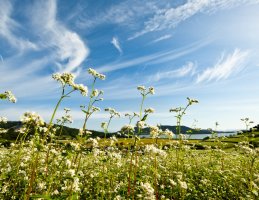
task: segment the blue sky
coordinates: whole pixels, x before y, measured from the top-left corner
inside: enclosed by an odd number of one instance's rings
[[[25,111],[37,111],[47,122],[60,94],[60,87],[51,77],[52,73],[68,71],[76,74],[76,82],[89,86],[93,80],[87,73],[87,69],[91,67],[106,75],[106,81],[97,81],[97,89],[104,89],[104,101],[98,103],[99,108],[114,107],[118,112],[138,111],[141,98],[136,88],[138,85],[155,86],[156,94],[145,101],[145,107],[153,107],[156,111],[147,121],[151,124],[160,124],[175,125],[175,119],[173,114],[169,113],[169,109],[186,104],[186,97],[198,99],[200,103],[191,107],[183,119],[183,124],[191,126],[194,120],[198,120],[197,126],[203,128],[213,128],[216,121],[219,122],[219,129],[236,129],[246,127],[241,123],[240,118],[248,117],[258,124],[259,112],[259,45],[259,0],[210,0],[140,1],[136,0],[120,1],[79,1],[59,0],[17,1],[0,0],[0,78],[1,91],[11,90],[19,100],[16,104],[1,102],[1,115],[6,117],[10,120],[18,120]],[[79,105],[87,103],[88,99],[77,94],[73,94],[70,99],[66,99],[62,104],[58,116],[60,116],[64,107],[71,107],[74,120],[73,127],[82,127],[84,114],[80,110]],[[107,120],[107,116],[103,111],[94,115],[87,128],[100,130],[100,123]],[[125,118],[113,120],[110,130],[117,130],[129,121]]]

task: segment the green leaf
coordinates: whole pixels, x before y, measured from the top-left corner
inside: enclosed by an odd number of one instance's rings
[[[148,114],[144,114],[146,115],[141,119],[141,121],[145,121],[147,118]]]
[[[88,110],[80,109],[86,114],[90,114],[86,111]]]

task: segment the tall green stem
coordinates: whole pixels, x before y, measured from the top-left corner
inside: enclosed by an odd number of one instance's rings
[[[63,95],[62,95],[55,107],[55,108],[52,115],[49,123],[48,130],[49,130],[53,122],[55,116],[58,108],[61,102],[65,96]]]
[[[143,106],[146,95],[143,94],[143,95],[140,108],[140,119],[141,121],[142,115]]]
[[[95,77],[92,85],[91,88],[90,98],[87,110],[87,113],[89,113],[90,110],[93,105],[92,100],[92,93],[94,89],[94,86],[96,81],[96,77]],[[86,124],[89,117],[87,115],[89,114],[87,114],[86,113],[84,122],[83,127],[83,131],[86,130]]]
[[[112,115],[109,119],[107,126],[105,130],[105,140],[106,138],[106,134],[108,133],[108,129],[112,118],[114,117]]]

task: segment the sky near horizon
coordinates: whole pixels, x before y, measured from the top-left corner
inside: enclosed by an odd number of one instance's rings
[[[139,111],[141,97],[136,87],[140,85],[155,87],[155,95],[149,96],[145,102],[145,107],[152,107],[157,111],[149,116],[147,123],[152,124],[175,125],[176,121],[173,113],[169,113],[169,109],[186,105],[186,97],[197,99],[201,102],[190,107],[183,119],[183,125],[192,126],[197,119],[196,126],[203,128],[215,128],[215,122],[219,123],[218,129],[235,129],[246,128],[239,118],[248,117],[258,125],[259,121],[259,0],[184,0],[166,1],[152,0],[146,1],[130,0],[98,1],[40,0],[34,1],[0,0],[0,93],[10,89],[18,99],[16,104],[1,101],[0,110],[0,116],[5,116],[10,120],[19,120],[21,115],[27,111],[34,111],[38,113],[48,122],[61,92],[59,84],[51,78],[52,73],[71,72],[76,75],[76,83],[82,83],[90,88],[93,78],[87,73],[87,69],[91,67],[106,75],[106,81],[98,80],[96,85],[98,89],[104,90],[104,100],[96,104],[102,111],[94,115],[87,125],[89,129],[101,130],[100,123],[108,120],[108,115],[103,111],[107,107],[112,107],[121,113]],[[61,103],[57,116],[61,116],[65,107],[70,107],[74,122],[71,126],[79,128],[83,125],[84,114],[80,110],[80,105],[88,103],[89,97],[82,97],[76,92]],[[119,130],[121,126],[128,123],[128,118],[122,117],[111,122],[111,131]]]

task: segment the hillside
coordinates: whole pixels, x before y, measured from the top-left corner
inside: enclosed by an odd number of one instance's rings
[[[0,128],[8,129],[7,133],[1,134],[0,135],[0,139],[14,140],[17,138],[18,134],[18,129],[21,128],[22,124],[20,121],[9,121],[5,124],[0,124]],[[61,137],[58,139],[69,139],[74,138],[78,135],[79,129],[75,128],[71,128],[63,125]],[[208,130],[203,129],[199,130],[196,130],[186,126],[181,126],[181,132],[184,134],[188,134],[191,130],[193,134],[209,134],[212,133]],[[163,131],[164,130],[168,129],[174,133],[176,133],[176,126],[165,125],[161,125],[160,127]],[[104,137],[104,132],[97,131],[93,130],[89,130],[92,132],[92,137]],[[141,134],[145,135],[150,133],[149,132],[149,128],[144,128]],[[116,134],[117,137],[121,137],[114,132],[107,135],[107,137],[109,137],[115,134]],[[59,127],[59,124],[54,126]]]
[[[211,131],[204,129],[198,129],[200,130],[193,129],[189,127],[185,126],[181,126],[181,133],[184,134],[192,133],[193,134],[211,134]],[[163,131],[167,129],[173,132],[173,133],[177,133],[177,126],[163,125],[159,126],[161,127],[159,128],[163,130]],[[142,134],[149,134],[149,128],[145,128],[144,130],[143,128]]]
[[[9,130],[5,133],[0,134],[0,137],[1,139],[14,140],[16,139],[19,133],[18,132],[19,128],[21,128],[22,124],[20,121],[9,121],[5,124],[0,124],[0,128],[8,129]],[[76,138],[77,134],[78,136],[79,129],[75,128],[71,128],[63,125],[61,137],[60,139],[67,139]],[[99,131],[90,130],[92,133],[92,137],[104,137],[104,133]],[[112,134],[108,134],[107,137],[111,137],[110,136],[115,133],[110,133]],[[62,126],[56,125],[55,126],[57,127],[61,127]],[[59,134],[59,131],[57,131],[57,134]]]

